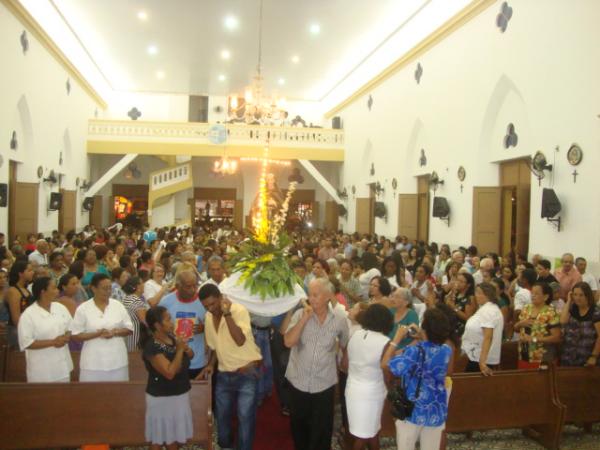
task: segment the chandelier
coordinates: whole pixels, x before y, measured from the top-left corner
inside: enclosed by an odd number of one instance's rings
[[[263,6],[263,0],[260,0],[259,19],[258,50],[258,57],[256,73],[250,85],[246,88],[242,102],[239,101],[237,94],[230,95],[229,102],[229,106],[232,117],[232,121],[244,121],[247,123],[261,123],[270,122],[274,120],[284,120],[287,113],[284,110],[286,104],[285,97],[278,98],[274,96],[271,98],[263,97],[262,56]]]
[[[212,168],[213,173],[221,175],[232,175],[236,173],[238,166],[238,161],[234,159],[229,159],[225,156],[220,159],[215,161],[213,165],[213,170]]]

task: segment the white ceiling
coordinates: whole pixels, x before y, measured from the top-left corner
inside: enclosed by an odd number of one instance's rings
[[[256,69],[258,48],[259,0],[49,0],[74,32],[113,89],[120,91],[139,91],[190,94],[228,95],[232,92],[242,93]],[[423,0],[264,0],[263,37],[263,73],[266,91],[293,99],[320,100],[401,27],[408,18],[430,2]],[[228,15],[234,15],[240,23],[236,31],[228,31],[223,23]],[[317,22],[322,30],[317,36],[311,34],[308,27]],[[230,50],[231,57],[227,62],[220,57],[223,49]],[[159,49],[153,57],[146,52],[151,44]],[[145,22],[137,18],[138,11],[145,11],[148,17]],[[292,63],[292,55],[298,55],[300,63]],[[277,83],[280,77],[286,81],[283,87]],[[159,71],[164,72],[164,79],[156,78]],[[221,74],[227,80],[218,81]]]

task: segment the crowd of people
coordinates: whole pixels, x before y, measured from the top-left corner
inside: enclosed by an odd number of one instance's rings
[[[199,225],[192,228],[148,230],[119,227],[98,230],[91,226],[78,233],[27,236],[27,241],[10,240],[0,233],[0,321],[8,345],[25,352],[28,382],[69,382],[73,368],[70,351],[81,351],[79,381],[127,381],[129,352],[140,350],[148,371],[146,438],[155,447],[177,448],[193,435],[193,421],[189,398],[190,380],[212,379],[218,444],[222,448],[252,449],[258,407],[276,389],[283,416],[288,414],[296,450],[329,450],[333,431],[334,403],[341,403],[343,428],[353,437],[353,449],[377,449],[383,404],[390,391],[404,393],[414,407],[396,420],[398,449],[413,449],[419,440],[421,449],[438,449],[442,440],[454,368],[463,360],[465,371],[490,376],[500,367],[503,341],[519,342],[518,368],[535,368],[546,365],[597,366],[600,353],[600,313],[597,278],[588,272],[586,259],[565,253],[553,272],[551,262],[542,256],[480,254],[474,246],[452,249],[447,245],[419,242],[400,236],[393,241],[381,236],[311,230],[291,233],[288,263],[303,282],[307,298],[285,314],[275,317],[262,316],[230,301],[218,287],[231,271],[227,261],[249,234],[227,226],[216,229]]]

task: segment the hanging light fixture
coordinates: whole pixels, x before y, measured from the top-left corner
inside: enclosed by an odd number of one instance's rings
[[[258,50],[258,57],[256,73],[250,85],[245,89],[244,96],[244,102],[239,102],[237,94],[230,95],[229,102],[230,109],[232,113],[236,118],[241,119],[243,115],[245,122],[250,123],[256,122],[263,123],[267,121],[279,119],[284,117],[284,110],[286,103],[285,99],[275,97],[269,98],[263,97],[262,56],[263,9],[263,0],[260,0],[259,19]]]
[[[213,170],[212,168],[213,173],[221,175],[234,175],[237,171],[238,165],[238,161],[234,159],[230,159],[224,156],[220,159],[215,161],[213,165]]]

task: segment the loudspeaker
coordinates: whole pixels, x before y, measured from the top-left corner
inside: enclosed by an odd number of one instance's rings
[[[542,198],[541,217],[544,218],[551,218],[557,215],[561,210],[561,204],[556,194],[553,189],[543,188]]]
[[[434,197],[433,208],[433,217],[441,218],[445,218],[449,216],[450,210],[446,197]]]
[[[50,197],[50,199],[48,209],[50,211],[56,211],[61,209],[62,201],[62,194],[57,192],[51,192]]]
[[[332,128],[335,129],[342,129],[342,124],[341,117],[337,116],[336,116],[332,118]]]
[[[94,202],[94,198],[92,197],[86,197],[83,202],[82,207],[84,211],[92,211]]]
[[[8,186],[6,183],[2,183],[1,185],[0,183],[0,207],[7,207],[8,201]]]

